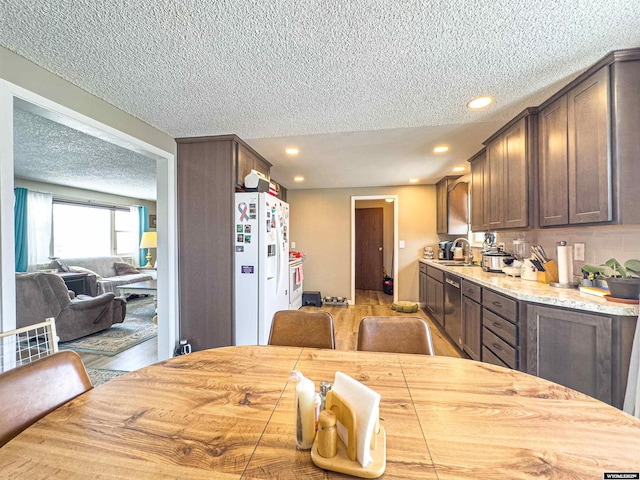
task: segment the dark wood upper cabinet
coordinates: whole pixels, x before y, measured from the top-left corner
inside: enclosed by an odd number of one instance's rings
[[[609,68],[604,66],[601,70],[573,89],[567,95],[568,133],[569,224],[575,224],[612,221],[611,173],[609,113]]]
[[[436,197],[437,207],[436,212],[437,234],[464,235],[468,234],[468,224],[469,220],[468,205],[468,184],[465,182],[457,182],[461,175],[445,177],[436,184]]]
[[[569,215],[568,182],[567,117],[567,98],[564,96],[539,111],[539,152],[538,163],[540,208],[540,226],[564,225],[568,223]]]
[[[471,199],[470,206],[471,210],[470,215],[471,231],[478,232],[487,231],[487,224],[485,219],[484,198],[485,165],[486,159],[486,153],[484,149],[469,160],[471,167]]]
[[[268,178],[270,178],[270,170],[271,164],[263,158],[256,152],[247,145],[243,143],[237,143],[236,182],[236,186],[240,188],[244,188],[244,179],[253,169],[263,174]]]
[[[486,230],[512,229],[531,226],[529,194],[532,180],[532,157],[535,151],[534,135],[536,130],[535,123],[537,111],[533,108],[528,108],[485,142],[486,148],[486,156],[482,178],[483,191],[482,196],[483,224]],[[472,181],[480,183],[479,167],[475,177],[472,173]],[[476,193],[474,198],[479,198],[480,194]]]
[[[637,207],[640,197],[637,181],[640,176],[640,164],[638,157],[640,146],[640,49],[613,52],[592,66],[566,87],[541,105],[539,117],[539,147],[538,164],[539,226],[602,224],[640,224],[640,211]]]

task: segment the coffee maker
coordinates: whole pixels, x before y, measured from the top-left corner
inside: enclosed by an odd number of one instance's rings
[[[438,260],[452,260],[454,253],[452,250],[453,242],[449,241],[439,242],[438,255]]]

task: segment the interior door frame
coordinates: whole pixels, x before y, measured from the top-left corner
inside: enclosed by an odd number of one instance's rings
[[[175,155],[128,134],[100,122],[10,82],[0,78],[0,273],[1,277],[0,298],[0,327],[3,331],[15,328],[16,318],[14,228],[14,167],[13,144],[13,120],[14,98],[18,98],[32,104],[82,123],[98,134],[102,133],[121,146],[143,152],[157,161],[157,192],[156,207],[158,239],[158,247],[156,251],[158,267],[158,301],[157,305],[159,318],[173,319],[173,321],[158,321],[158,360],[171,359],[177,341],[179,310],[178,300],[177,239],[177,227],[176,162]]]
[[[393,253],[393,269],[392,276],[394,280],[393,295],[393,302],[397,301],[398,297],[398,257],[399,251],[397,237],[398,239],[398,213],[399,209],[398,202],[399,202],[398,195],[370,195],[368,196],[351,196],[351,277],[350,281],[351,289],[351,298],[349,301],[350,304],[355,304],[355,253],[356,246],[355,237],[355,218],[356,202],[366,200],[378,200],[393,199],[394,209]]]

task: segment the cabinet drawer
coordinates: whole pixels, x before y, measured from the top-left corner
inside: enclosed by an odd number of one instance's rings
[[[427,265],[421,262],[419,262],[419,272],[422,273],[427,273]]]
[[[444,280],[444,273],[443,271],[433,267],[429,266],[427,266],[427,275],[440,282],[441,284]]]
[[[482,348],[482,361],[484,362],[503,367],[509,367],[505,363],[490,350],[484,346]]]
[[[483,327],[483,346],[490,350],[508,366],[513,369],[517,368],[516,359],[516,350],[486,327]]]
[[[482,302],[483,306],[509,320],[517,324],[517,301],[496,293],[488,289],[484,289]]]
[[[462,280],[462,291],[463,295],[476,301],[476,302],[481,303],[481,297],[482,287],[479,286],[466,280]]]
[[[489,329],[494,333],[513,346],[517,346],[517,326],[488,310],[484,308],[483,315],[483,326]]]

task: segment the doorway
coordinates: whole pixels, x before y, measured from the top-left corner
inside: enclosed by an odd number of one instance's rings
[[[398,195],[375,195],[371,196],[351,196],[351,304],[355,303],[357,290],[373,291],[382,293],[383,287],[384,273],[392,278],[397,279],[397,262],[398,248],[397,244],[398,226]],[[397,283],[393,288],[393,301],[397,301]]]
[[[76,126],[81,125],[99,138],[105,139],[155,159],[157,163],[157,230],[160,234],[157,252],[159,277],[158,288],[158,315],[168,319],[177,319],[177,278],[175,190],[175,156],[170,153],[134,137],[23,88],[0,79],[0,172],[0,182],[2,197],[0,262],[2,269],[2,286],[0,310],[1,330],[15,329],[15,263],[13,229],[13,191],[14,187],[13,122],[14,102],[28,103],[47,111],[54,117],[66,117]],[[159,323],[158,336],[158,359],[164,359],[172,357],[177,335],[177,321],[168,321]]]

